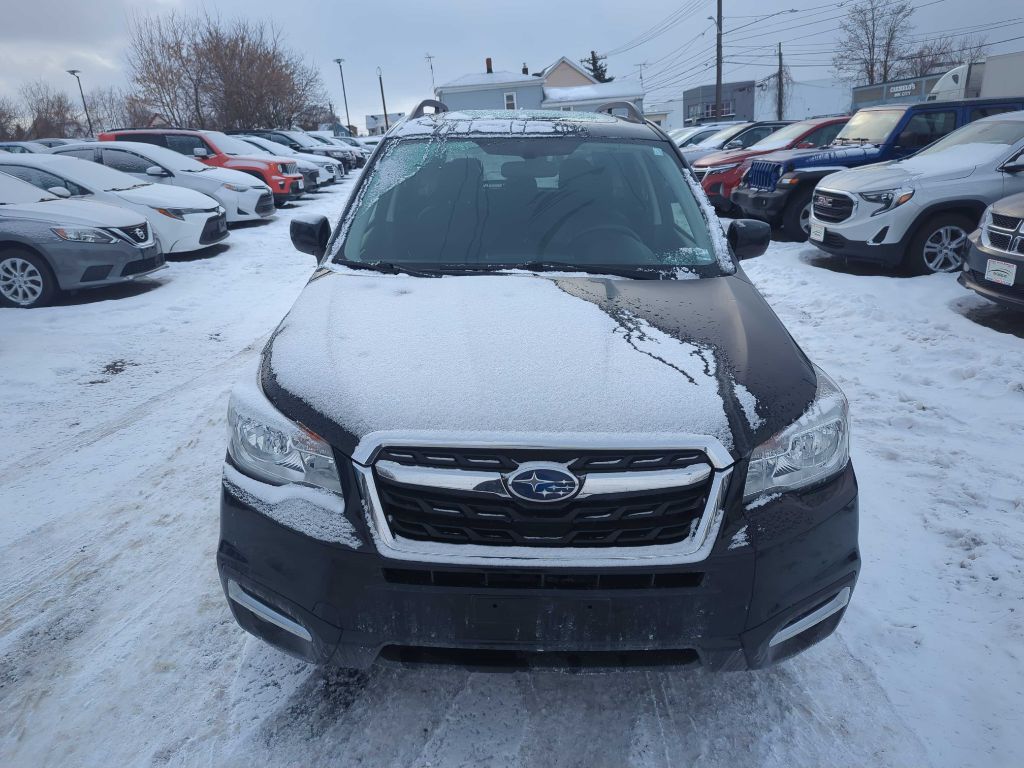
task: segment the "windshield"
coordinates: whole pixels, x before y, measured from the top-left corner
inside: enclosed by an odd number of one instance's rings
[[[556,263],[567,269],[600,272],[600,268],[682,270],[701,275],[722,274],[706,221],[678,160],[655,142],[582,140],[574,137],[503,138],[466,137],[439,141],[399,140],[390,144],[362,187],[335,259],[457,269],[500,269],[539,261]]]
[[[975,122],[956,130],[917,153],[917,157],[938,153],[951,148],[966,145],[975,145],[979,144],[1009,147],[1024,139],[1024,120],[1011,121]]]
[[[873,144],[881,144],[885,142],[904,114],[904,110],[862,110],[854,115],[837,135],[834,143],[855,142],[865,142]]]
[[[728,126],[714,133],[699,143],[697,146],[707,148],[718,148],[722,146],[735,136],[745,130],[749,126],[746,124]]]
[[[0,171],[0,205],[15,204],[24,204],[55,200],[60,199],[48,192],[43,192],[34,186]]]
[[[234,156],[252,154],[251,146],[245,142],[235,137],[216,131],[203,131],[203,134],[209,138],[217,147],[223,153]]]
[[[783,127],[761,140],[750,146],[750,150],[773,150],[786,148],[804,134],[811,130],[813,126],[806,123],[795,123]]]
[[[121,191],[150,185],[150,182],[143,182],[128,174],[91,161],[67,157],[59,157],[59,161],[46,165],[46,169],[65,177],[74,182],[95,191]]]

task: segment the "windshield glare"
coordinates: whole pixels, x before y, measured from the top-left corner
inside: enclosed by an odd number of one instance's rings
[[[336,259],[468,269],[495,269],[534,261],[555,262],[599,272],[594,267],[686,269],[701,275],[721,274],[707,223],[677,159],[655,142],[581,140],[577,138],[465,138],[427,141],[408,139],[391,141],[363,187],[340,239]]]
[[[716,148],[726,143],[732,138],[747,128],[746,124],[726,127],[701,141],[697,146],[709,148]]]
[[[954,131],[918,153],[917,156],[935,154],[956,146],[972,144],[984,144],[1009,147],[1024,139],[1024,120],[1009,121],[975,122]]]
[[[837,135],[835,141],[840,143],[844,140],[855,142],[865,142],[873,144],[881,144],[885,142],[903,115],[903,110],[864,110],[855,114]]]
[[[786,147],[805,133],[812,127],[805,123],[795,123],[783,127],[756,143],[750,146],[750,150],[764,150],[781,149]]]

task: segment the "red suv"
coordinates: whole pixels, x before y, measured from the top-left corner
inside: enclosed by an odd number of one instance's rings
[[[746,148],[718,152],[701,158],[692,164],[693,171],[717,211],[723,214],[731,213],[733,207],[730,197],[754,157],[776,151],[799,148],[815,148],[828,146],[849,119],[849,116],[810,119],[790,124],[779,129],[760,141]]]
[[[99,133],[98,139],[102,141],[131,141],[148,143],[168,148],[199,160],[208,165],[241,171],[260,178],[272,191],[275,202],[279,205],[302,195],[304,187],[303,177],[298,171],[295,161],[286,157],[258,156],[252,154],[252,147],[237,139],[220,132],[176,129],[127,129]]]

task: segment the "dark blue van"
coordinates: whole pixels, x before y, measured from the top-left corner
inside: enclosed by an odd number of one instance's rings
[[[812,194],[820,179],[834,172],[873,163],[899,159],[913,154],[954,130],[977,119],[1000,113],[1024,109],[1024,96],[1004,99],[975,99],[951,102],[930,102],[908,105],[883,105],[862,109],[853,116],[830,146],[823,149],[782,151],[756,158],[730,198],[747,216],[761,219],[781,228],[788,237],[802,241],[808,238]]]

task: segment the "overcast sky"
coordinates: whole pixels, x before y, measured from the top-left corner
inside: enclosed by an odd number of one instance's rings
[[[246,15],[271,21],[319,68],[338,112],[342,112],[340,79],[333,58],[344,57],[351,120],[362,128],[365,114],[381,112],[375,68],[382,67],[389,112],[404,111],[432,93],[425,53],[433,53],[437,84],[469,72],[483,72],[485,56],[493,57],[496,69],[518,71],[524,62],[535,72],[563,55],[577,60],[592,50],[614,52],[666,19],[676,22],[653,40],[609,57],[609,74],[636,78],[638,62],[651,62],[645,73],[648,85],[657,85],[648,102],[676,95],[684,88],[713,81],[713,24],[705,18],[714,11],[714,0],[451,0],[328,2],[273,0],[9,0],[0,20],[0,94],[14,97],[22,83],[41,77],[71,91],[76,85],[65,69],[81,69],[85,87],[125,84],[126,17],[130,13],[207,9],[224,17]],[[828,77],[827,61],[841,10],[823,0],[725,0],[726,80],[757,78],[771,72],[773,46],[781,39],[797,80]],[[986,31],[991,41],[1024,36],[1024,2],[1016,0],[913,0],[920,8],[914,16],[918,33],[953,33],[987,23],[1015,21]],[[993,46],[992,53],[1024,49],[1023,39]],[[799,11],[752,23],[759,16],[793,8]]]

